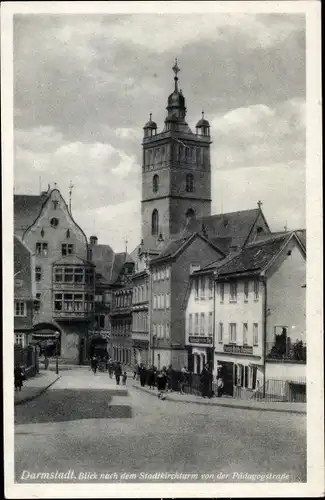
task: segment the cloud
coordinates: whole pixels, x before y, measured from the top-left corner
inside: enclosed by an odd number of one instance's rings
[[[294,98],[277,105],[274,109],[260,103],[244,108],[239,108],[228,112],[222,116],[217,116],[211,119],[211,128],[218,142],[212,149],[213,164],[218,168],[223,168],[243,166],[259,166],[264,163],[277,163],[281,161],[290,161],[296,159],[304,160],[305,156],[305,102],[301,99]]]

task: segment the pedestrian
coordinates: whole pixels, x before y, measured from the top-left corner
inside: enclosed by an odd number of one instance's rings
[[[126,385],[127,379],[127,373],[125,370],[122,377],[122,384],[125,385]]]
[[[21,391],[21,389],[23,385],[24,375],[20,365],[16,365],[14,369],[14,382],[15,390],[17,390]]]
[[[181,369],[180,378],[180,393],[181,395],[185,394],[184,391],[185,386],[187,381],[187,374],[188,374],[186,366],[185,366]]]
[[[113,361],[110,359],[108,363],[108,369],[109,377],[112,378],[113,374]]]
[[[138,366],[137,362],[134,366],[133,373],[133,380],[135,380],[137,376],[138,372]]]
[[[119,363],[118,361],[115,367],[115,372],[116,384],[119,385],[120,383],[120,378],[122,374],[122,369],[120,361]]]
[[[166,367],[163,367],[162,371],[157,374],[157,382],[158,398],[164,400],[166,397],[166,392],[167,376],[167,372]]]
[[[139,374],[141,387],[144,387],[146,382],[147,376],[147,371],[143,363],[141,363],[139,369]]]
[[[224,384],[223,380],[220,375],[221,374],[218,374],[217,379],[217,396],[220,397],[223,395],[224,391]]]
[[[49,366],[49,360],[47,356],[48,355],[44,355],[44,366],[45,370],[47,370]]]
[[[96,356],[93,356],[91,362],[91,367],[94,374],[95,375],[97,371],[98,367],[98,360]]]
[[[172,392],[173,389],[174,377],[175,376],[174,371],[171,364],[168,366],[167,373],[167,390],[171,392]]]
[[[212,397],[212,382],[213,376],[209,368],[209,364],[206,364],[203,369],[200,375],[201,389],[201,393],[203,398],[207,397],[210,398]]]

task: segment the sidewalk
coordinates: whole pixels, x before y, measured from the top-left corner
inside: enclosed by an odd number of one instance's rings
[[[51,371],[40,370],[40,373],[29,379],[24,382],[23,386],[21,391],[14,391],[14,405],[18,405],[31,400],[37,397],[47,390],[50,386],[56,382],[60,377]]]
[[[307,409],[305,403],[276,402],[264,401],[244,400],[228,397],[205,399],[199,396],[187,394],[181,395],[177,392],[168,392],[167,395],[166,401],[170,401],[186,403],[192,403],[211,406],[217,406],[230,407],[240,409],[246,409],[260,411],[272,411],[302,414],[306,414]],[[132,385],[135,389],[146,392],[156,397],[157,397],[157,390],[152,390],[146,387],[141,387],[140,385],[133,383]]]

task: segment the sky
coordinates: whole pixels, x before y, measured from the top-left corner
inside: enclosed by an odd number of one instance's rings
[[[187,120],[193,131],[203,109],[211,125],[212,213],[228,212],[256,208],[258,199],[263,202],[262,208],[272,230],[303,228],[305,223],[305,19],[302,14],[158,14],[14,15],[14,111],[15,193],[37,194],[55,182],[68,202],[69,182],[72,181],[72,214],[87,236],[97,235],[99,243],[111,245],[115,251],[124,251],[126,243],[130,252],[140,242],[141,170],[143,126],[151,113],[161,132],[166,114],[167,97],[173,90],[173,66],[176,56],[180,68],[179,83],[186,100]]]

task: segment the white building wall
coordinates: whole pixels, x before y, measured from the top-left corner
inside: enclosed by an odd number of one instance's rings
[[[289,380],[298,381],[306,381],[306,364],[300,363],[296,363],[270,362],[266,361],[266,380],[275,379],[273,380],[278,380],[291,381]]]

